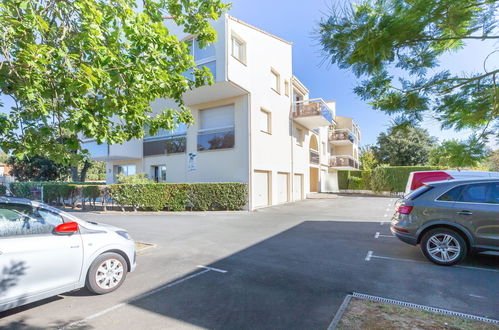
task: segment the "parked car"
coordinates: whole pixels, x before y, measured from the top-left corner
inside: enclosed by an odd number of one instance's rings
[[[5,310],[86,286],[94,294],[104,294],[114,291],[122,285],[128,272],[132,272],[136,266],[135,243],[126,231],[112,226],[85,221],[65,212],[41,203],[19,198],[0,197],[0,312]]]
[[[463,260],[469,252],[499,251],[499,179],[462,179],[427,183],[397,202],[396,211],[391,222],[391,231],[402,241],[412,245],[419,245],[424,255],[431,261],[440,265],[451,265],[456,264]]]
[[[406,187],[405,194],[406,195],[427,183],[444,180],[463,179],[470,178],[468,179],[494,178],[499,179],[499,172],[477,171],[467,171],[445,170],[437,170],[433,171],[419,171],[411,172],[408,179]]]

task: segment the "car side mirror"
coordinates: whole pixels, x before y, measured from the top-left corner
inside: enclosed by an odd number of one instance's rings
[[[60,235],[71,235],[75,233],[79,230],[79,227],[77,222],[68,222],[59,225],[54,229],[54,233]]]

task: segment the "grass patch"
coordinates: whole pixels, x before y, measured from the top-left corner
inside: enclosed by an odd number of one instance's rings
[[[404,329],[434,329],[438,330],[442,329],[491,330],[499,330],[499,326],[492,324],[473,320],[465,319],[460,317],[431,312],[415,308],[398,306],[393,304],[378,302],[362,299],[352,298],[337,328],[338,329],[371,329],[375,330]]]

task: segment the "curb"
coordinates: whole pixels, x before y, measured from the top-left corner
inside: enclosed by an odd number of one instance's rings
[[[327,329],[328,330],[335,330],[341,320],[353,296],[349,294],[344,299],[342,303],[336,313],[332,321]]]

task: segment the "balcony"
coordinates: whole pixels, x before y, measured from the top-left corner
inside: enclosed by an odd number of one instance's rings
[[[330,167],[333,168],[343,170],[359,170],[360,166],[359,162],[355,160],[352,156],[346,155],[343,155],[339,156],[331,156],[330,159]]]
[[[314,150],[310,150],[310,163],[318,165],[320,161],[320,159],[319,152]]]
[[[331,144],[338,145],[350,145],[355,143],[356,141],[354,134],[348,129],[335,129],[330,131],[329,137],[329,141]]]
[[[309,100],[299,101],[294,104],[293,111],[293,118],[296,122],[305,127],[309,129],[316,129],[320,127],[332,125],[334,122],[333,116],[333,112],[325,102],[321,99],[311,99]]]
[[[138,139],[133,139],[122,144],[109,145],[105,144],[97,144],[94,140],[89,139],[82,141],[82,147],[88,150],[93,160],[102,161],[125,160],[142,158],[142,141]]]

